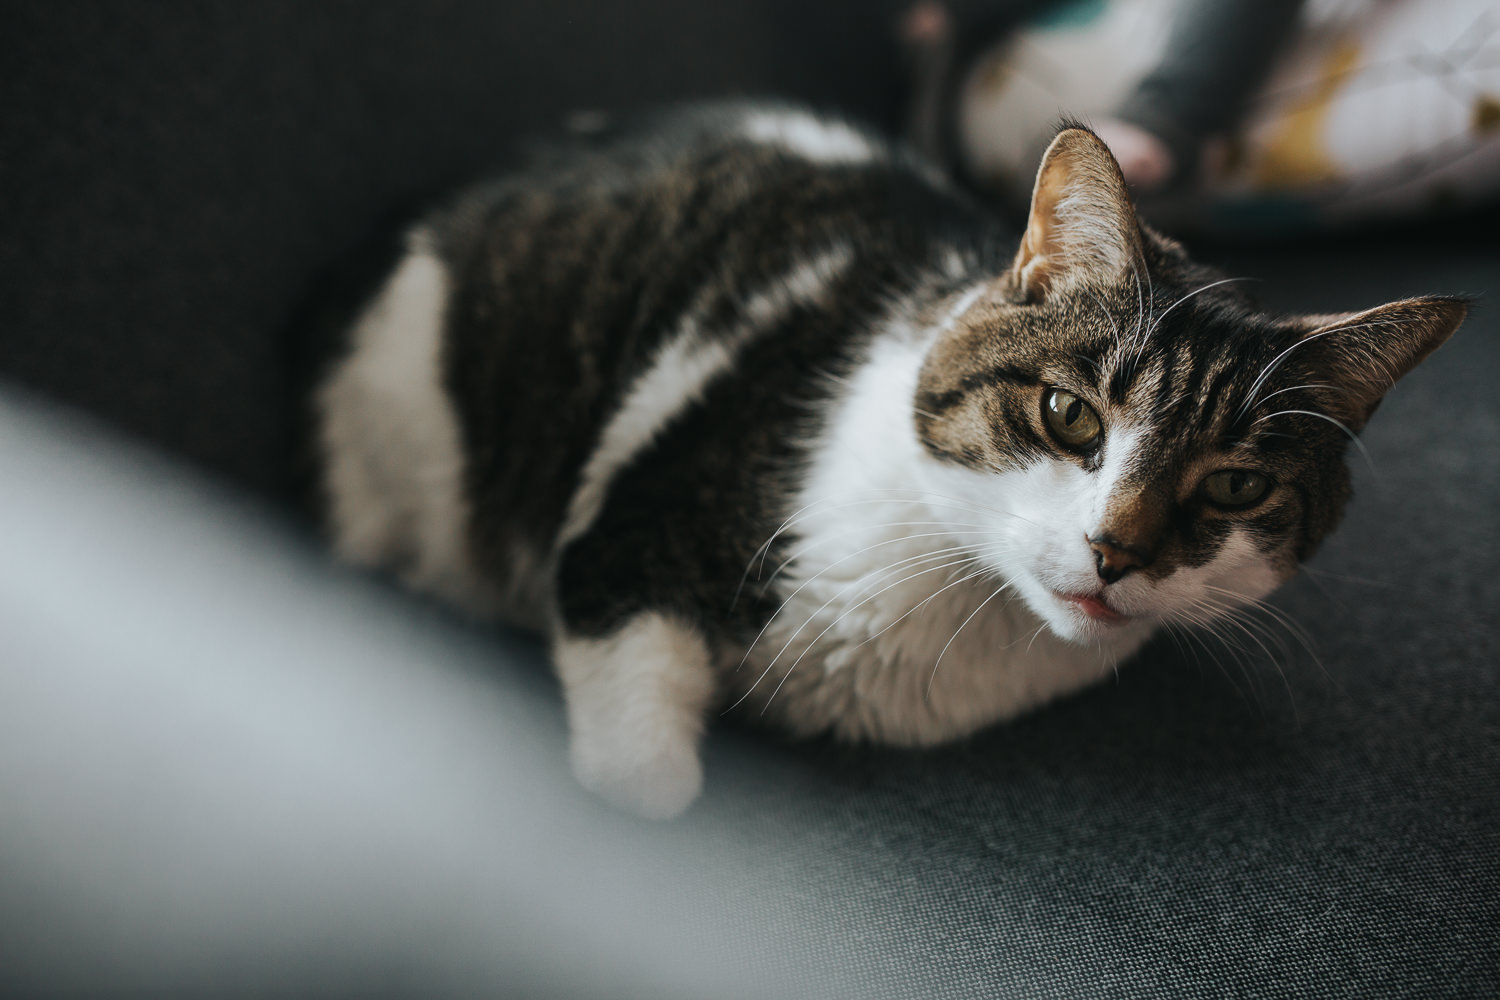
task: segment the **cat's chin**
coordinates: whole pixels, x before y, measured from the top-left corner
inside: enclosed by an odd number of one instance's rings
[[[1024,579],[1015,581],[1028,607],[1058,639],[1077,644],[1112,644],[1114,640],[1126,641],[1138,639],[1154,627],[1148,619],[1129,615],[1112,606],[1104,593],[1076,593],[1055,590],[1034,579]]]
[[[1103,644],[1107,647],[1117,641],[1133,640],[1151,629],[1151,624],[1145,620],[1122,616],[1113,620],[1105,620],[1088,614],[1073,607],[1070,599],[1059,595],[1054,598],[1054,610],[1050,614],[1040,615],[1053,633],[1063,640],[1081,645]]]

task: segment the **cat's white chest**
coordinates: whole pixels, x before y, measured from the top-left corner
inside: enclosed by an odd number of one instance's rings
[[[1068,643],[1047,628],[1003,578],[1001,551],[1012,543],[993,509],[936,493],[924,485],[924,470],[931,461],[914,435],[909,404],[928,337],[896,329],[877,343],[849,381],[814,455],[786,527],[780,560],[751,575],[780,606],[737,668],[731,664],[730,688],[741,709],[761,712],[800,732],[832,731],[846,737],[909,744],[940,743],[1035,707],[1106,676],[1148,636],[1149,626],[1131,627],[1105,646]]]
[[[743,707],[773,717],[797,732],[831,731],[844,737],[902,744],[937,744],[1016,715],[1109,674],[1120,653],[1059,640],[992,571],[975,562],[965,540],[928,523],[921,506],[877,501],[822,517],[789,548],[795,561],[783,568],[773,587],[783,602],[734,675],[735,698],[744,697]]]

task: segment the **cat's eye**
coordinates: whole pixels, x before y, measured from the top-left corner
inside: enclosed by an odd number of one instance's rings
[[[1096,412],[1087,404],[1073,394],[1061,389],[1052,389],[1045,395],[1043,405],[1044,418],[1053,435],[1066,447],[1073,450],[1087,450],[1098,441],[1102,433],[1102,425]]]
[[[1265,475],[1249,470],[1232,469],[1214,472],[1203,480],[1202,489],[1204,496],[1215,505],[1228,509],[1238,509],[1247,507],[1261,500],[1270,489],[1271,482]]]

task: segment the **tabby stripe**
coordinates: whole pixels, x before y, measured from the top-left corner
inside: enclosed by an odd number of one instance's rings
[[[731,258],[731,236],[750,241],[760,233],[753,228],[758,216],[756,203],[734,192],[706,181],[700,181],[685,209],[679,214],[670,238],[663,244],[672,248],[673,258],[661,258],[660,271],[676,276],[653,290],[649,300],[643,298],[632,316],[631,335],[663,329],[695,299],[702,296],[704,282],[713,279],[707,272],[717,258]]]
[[[1127,347],[1127,352],[1120,362],[1110,380],[1108,388],[1108,395],[1111,401],[1119,405],[1124,405],[1128,395],[1129,388],[1138,373],[1140,365],[1132,349]]]
[[[1006,383],[1027,387],[1033,387],[1042,384],[1036,375],[1014,367],[1001,365],[984,371],[966,376],[957,388],[940,392],[925,394],[922,399],[922,408],[938,414],[953,408],[976,390]]]
[[[1153,411],[1164,424],[1168,425],[1176,423],[1178,413],[1184,405],[1191,401],[1188,397],[1177,397],[1181,369],[1178,357],[1174,354],[1168,354],[1162,365],[1162,376],[1153,403]],[[1170,405],[1171,413],[1167,412]]]
[[[1228,365],[1215,376],[1204,399],[1204,403],[1200,416],[1198,431],[1205,432],[1213,420],[1219,415],[1223,408],[1219,405],[1219,401],[1229,388],[1231,384],[1240,374],[1238,366]]]
[[[657,350],[652,360],[627,390],[619,407],[604,428],[597,445],[582,472],[558,540],[559,547],[583,535],[599,516],[613,480],[672,420],[701,400],[708,385],[733,367],[741,350],[752,340],[800,306],[818,300],[828,285],[852,265],[854,253],[847,245],[840,245],[794,267],[778,280],[747,299],[741,311],[745,321],[725,335],[706,335],[696,313],[683,318],[675,335]]]
[[[963,388],[968,392],[976,389],[1006,383],[1029,387],[1037,386],[1042,383],[1035,373],[1007,365],[997,365],[986,370],[968,375],[962,381]]]
[[[1026,449],[1033,453],[1045,454],[1051,450],[1048,444],[1035,429],[1032,423],[1014,408],[1006,407],[1003,416],[1009,435],[1009,439],[1000,434],[997,428],[992,431],[992,440],[1002,453],[1011,452],[1014,457],[1021,457],[1017,453],[1019,449]]]
[[[1216,353],[1203,345],[1190,344],[1188,349],[1192,357],[1192,361],[1183,396],[1192,405],[1198,405],[1198,401],[1202,399],[1202,392],[1213,363],[1216,359]]]

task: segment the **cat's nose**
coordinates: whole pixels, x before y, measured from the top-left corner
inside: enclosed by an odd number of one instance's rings
[[[1151,560],[1149,556],[1139,550],[1125,546],[1109,535],[1101,535],[1086,539],[1094,554],[1097,573],[1106,584],[1113,584],[1133,569],[1141,568],[1149,564]]]

